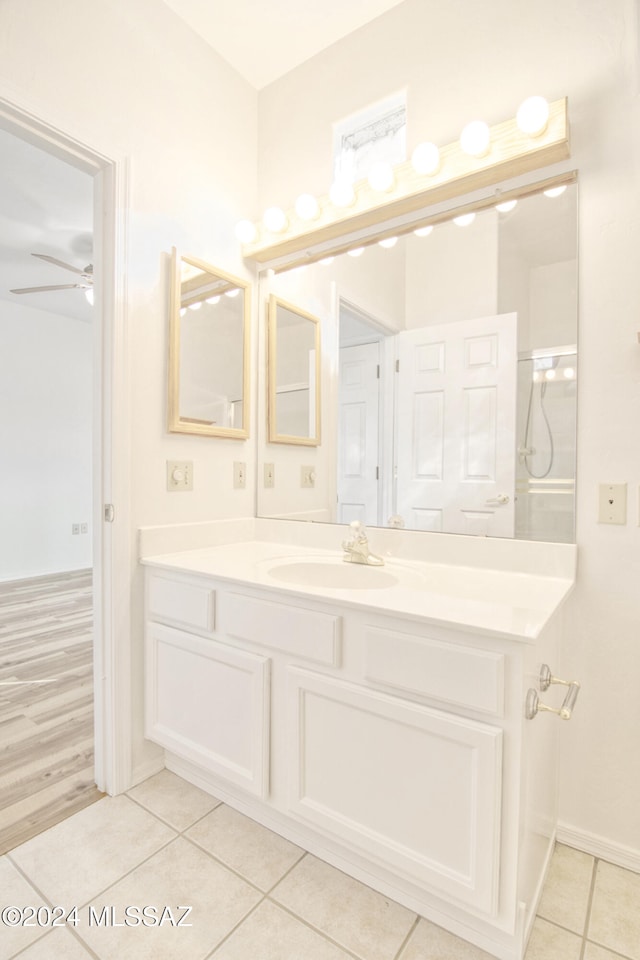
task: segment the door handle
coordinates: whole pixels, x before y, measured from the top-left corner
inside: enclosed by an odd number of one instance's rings
[[[486,505],[504,505],[509,503],[510,499],[508,495],[502,493],[493,498],[490,498],[485,501]]]

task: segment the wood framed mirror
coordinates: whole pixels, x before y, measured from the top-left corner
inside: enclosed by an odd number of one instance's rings
[[[250,284],[193,256],[181,255],[172,248],[169,359],[168,432],[242,439],[249,437],[249,357],[250,335]]]
[[[316,446],[320,445],[320,384],[321,380],[320,351],[320,323],[318,318],[294,305],[275,296],[271,296],[268,303],[268,438],[271,443]]]

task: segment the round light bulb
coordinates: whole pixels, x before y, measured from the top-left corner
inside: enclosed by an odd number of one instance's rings
[[[543,191],[544,195],[548,197],[553,198],[557,197],[561,195],[565,192],[566,188],[566,184],[565,184]]]
[[[471,224],[474,220],[476,215],[473,211],[453,218],[454,223],[459,226],[466,226]]]
[[[474,157],[479,158],[486,156],[490,148],[490,131],[488,126],[484,121],[476,120],[466,125],[462,131],[460,138],[460,144],[463,151],[467,154]]]
[[[329,256],[320,260],[321,265],[329,265],[333,262],[335,258],[333,256]]]
[[[398,242],[398,237],[389,237],[379,241],[379,245],[384,248],[387,249],[393,248]]]
[[[263,218],[264,225],[269,232],[274,233],[279,233],[285,231],[287,224],[287,219],[286,215],[282,209],[277,207],[270,207],[265,212]]]
[[[428,225],[426,226],[420,227],[414,230],[414,234],[419,237],[425,237],[431,234],[433,230],[433,225]]]
[[[189,305],[189,309],[194,311],[200,309],[202,306],[202,301],[198,301],[194,302]]]
[[[414,168],[417,173],[425,175],[433,175],[440,169],[440,152],[438,147],[434,143],[426,142],[418,145],[413,152],[411,160]]]
[[[329,194],[331,200],[334,205],[340,207],[347,207],[352,205],[355,200],[355,192],[353,186],[350,182],[343,180],[337,180],[331,186]]]
[[[226,291],[225,290],[225,295],[230,298],[234,298],[239,295],[241,289],[237,288],[236,288]]]
[[[347,252],[349,256],[353,257],[357,257],[361,256],[364,252],[364,247],[358,247],[360,248],[355,248],[348,251]]]
[[[318,217],[320,210],[319,204],[316,198],[310,194],[306,193],[300,195],[297,199],[295,205],[296,213],[301,220],[308,221],[313,220]]]
[[[495,209],[502,213],[507,213],[514,209],[517,204],[517,199],[506,201],[496,204]]]
[[[554,380],[556,377],[556,370],[552,368],[545,371],[545,378],[548,380]]]
[[[251,243],[257,238],[257,228],[250,220],[242,220],[237,223],[235,229],[236,238],[242,243]]]
[[[563,374],[566,379],[575,379],[575,369],[571,366],[564,368]]]
[[[549,105],[545,98],[538,96],[532,96],[523,101],[518,108],[516,115],[516,122],[518,127],[521,132],[531,137],[536,137],[541,135],[547,127],[549,118]]]
[[[220,302],[220,297],[221,296],[218,295],[211,297],[206,300],[206,303],[211,305],[215,305]]]
[[[384,192],[388,191],[394,186],[395,178],[392,165],[384,161],[378,161],[371,165],[368,176],[368,181],[373,190],[380,192]]]
[[[186,307],[182,307],[180,310],[180,316],[182,317],[186,315],[187,309]]]

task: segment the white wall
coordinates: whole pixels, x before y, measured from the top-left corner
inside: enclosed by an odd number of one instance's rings
[[[130,164],[129,225],[127,256],[127,341],[131,442],[130,544],[133,575],[132,592],[134,767],[139,771],[150,753],[142,733],[142,577],[136,565],[136,532],[139,526],[248,515],[254,511],[254,442],[166,434],[169,253],[173,245],[236,275],[249,276],[233,234],[235,222],[255,208],[256,183],[257,97],[255,90],[188,28],[168,7],[156,0],[117,0],[88,4],[82,0],[3,0],[0,39],[0,93],[82,142]],[[167,493],[165,460],[185,459],[194,461],[194,492]],[[248,465],[246,490],[232,489],[232,462],[243,459]]]
[[[563,729],[561,817],[585,844],[604,838],[605,845],[640,856],[640,697],[640,644],[638,489],[640,482],[640,442],[636,439],[640,412],[640,348],[637,343],[640,278],[636,253],[640,246],[640,180],[640,124],[638,120],[638,25],[634,0],[541,0],[534,4],[511,0],[429,2],[408,0],[266,88],[260,95],[260,209],[273,202],[286,207],[303,191],[326,193],[331,177],[332,123],[406,85],[408,101],[408,151],[425,138],[448,144],[468,120],[482,115],[491,125],[513,115],[519,103],[530,94],[569,98],[573,159],[580,175],[579,222],[579,277],[580,330],[577,539],[580,549],[578,585],[566,608],[566,638],[562,662],[553,668],[582,680],[583,688],[574,718]],[[597,523],[597,484],[601,481],[627,481],[630,485],[629,518],[626,526],[602,526]]]
[[[2,465],[2,495],[0,499],[0,581],[92,567],[92,328],[86,323],[26,306],[0,301],[0,446]],[[72,524],[88,523],[87,534],[72,535]]]

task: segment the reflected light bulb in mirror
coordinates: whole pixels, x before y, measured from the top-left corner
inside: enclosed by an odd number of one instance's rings
[[[272,233],[279,233],[285,231],[287,224],[287,219],[286,215],[282,209],[278,207],[270,207],[265,212],[263,216],[263,223],[267,230]]]
[[[224,292],[226,296],[230,298],[235,298],[240,293],[240,289],[239,288],[235,288]]]
[[[507,213],[514,209],[517,204],[517,199],[506,201],[496,204],[495,209],[502,213]]]
[[[413,167],[417,173],[425,175],[434,175],[440,168],[440,152],[438,147],[433,143],[428,142],[419,144],[414,150],[411,158]]]
[[[85,289],[84,294],[86,299],[88,303],[92,306],[94,305],[94,293],[93,288],[89,287],[89,288]]]
[[[547,128],[549,117],[549,105],[545,98],[538,96],[532,96],[523,101],[518,108],[516,115],[516,123],[520,131],[525,134],[532,137],[536,137],[542,134]]]
[[[364,247],[358,247],[360,248],[355,248],[348,251],[347,252],[349,256],[353,257],[357,257],[361,256],[364,252]]]
[[[329,265],[333,262],[335,258],[333,256],[329,256],[320,260],[321,265]]]
[[[488,126],[484,121],[476,120],[466,125],[462,131],[460,138],[460,146],[465,153],[476,158],[482,158],[488,154],[490,146],[490,131]]]
[[[320,210],[319,204],[316,198],[308,193],[300,195],[297,199],[295,205],[296,214],[301,219],[305,221],[309,221],[318,217]]]
[[[544,195],[548,197],[553,198],[557,197],[561,195],[565,192],[566,188],[566,184],[565,184],[543,191]]]
[[[454,223],[459,226],[466,226],[471,224],[474,220],[476,216],[474,212],[470,212],[453,218]]]
[[[545,371],[545,378],[548,380],[552,380],[556,378],[556,370],[554,369],[549,369]]]
[[[202,301],[197,301],[189,305],[188,309],[192,310],[196,310],[200,309],[202,305]]]
[[[414,230],[414,234],[419,237],[425,237],[431,234],[433,230],[433,225],[428,225],[423,227],[420,227]]]
[[[382,248],[388,249],[392,248],[396,245],[398,241],[398,237],[389,237],[379,241],[379,246],[384,247]]]
[[[186,315],[187,309],[186,307],[182,307],[180,310],[180,316],[182,317]]]
[[[331,200],[334,205],[340,207],[347,207],[353,204],[355,200],[355,192],[352,184],[345,180],[336,180],[331,186],[329,194]]]
[[[251,243],[257,238],[257,228],[250,220],[242,220],[237,223],[235,229],[236,238],[242,243]]]
[[[220,302],[220,297],[221,296],[217,295],[207,299],[206,302],[207,304],[214,305]]]
[[[377,161],[371,165],[368,175],[368,181],[373,190],[380,192],[385,192],[391,190],[395,183],[395,177],[392,166],[388,162],[382,161]]]
[[[564,368],[563,374],[566,379],[575,379],[575,369],[571,366]]]

